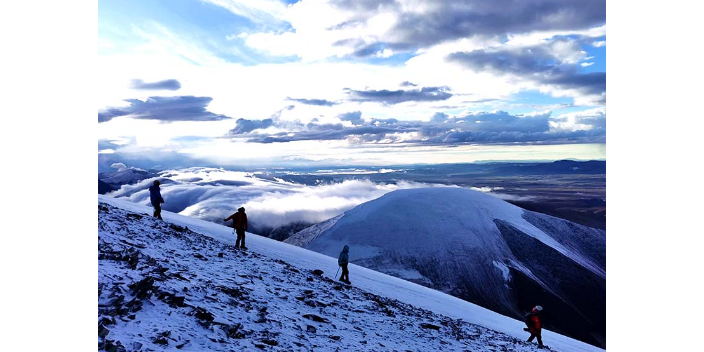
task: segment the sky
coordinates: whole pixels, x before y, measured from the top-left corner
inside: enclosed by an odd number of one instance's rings
[[[533,0],[525,1],[304,0],[300,1],[252,0],[123,0],[98,2],[98,163],[107,167],[115,162],[158,168],[199,166],[252,167],[327,165],[389,165],[510,160],[606,159],[606,1]]]

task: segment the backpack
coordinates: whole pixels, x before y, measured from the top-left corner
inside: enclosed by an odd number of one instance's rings
[[[532,319],[533,314],[532,312],[527,314],[526,314],[524,318],[524,323],[530,328],[534,327],[534,323]]]

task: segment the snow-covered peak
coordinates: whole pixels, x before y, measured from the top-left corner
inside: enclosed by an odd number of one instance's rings
[[[518,318],[534,305],[539,304],[549,307],[555,316],[549,319],[556,329],[594,344],[605,345],[605,232],[546,215],[528,211],[485,193],[457,187],[435,187],[393,191],[350,210],[339,216],[301,231],[285,241],[336,258],[344,245],[351,246],[349,257],[351,262],[457,296],[498,312]]]
[[[139,168],[131,167],[129,168],[122,168],[115,172],[105,173],[99,174],[99,180],[112,185],[119,185],[130,184],[135,183],[148,178],[155,176],[155,175],[145,170]]]
[[[334,256],[345,243],[359,244],[356,259],[363,259],[375,256],[384,248],[394,247],[408,253],[436,253],[438,248],[444,248],[450,243],[471,248],[482,248],[497,246],[493,242],[496,236],[489,236],[499,232],[495,220],[506,221],[520,230],[574,260],[578,263],[601,277],[605,277],[605,271],[596,263],[562,244],[523,218],[525,210],[498,198],[479,191],[456,187],[435,187],[400,190],[390,192],[377,199],[360,205],[344,214],[319,225],[314,228],[291,237],[286,243],[301,245],[319,252]],[[311,230],[316,231],[325,227],[328,234],[325,244],[320,241],[307,246],[315,237],[308,235]]]

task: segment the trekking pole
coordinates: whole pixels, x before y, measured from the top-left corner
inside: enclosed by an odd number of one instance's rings
[[[337,273],[339,273],[340,268],[338,265],[338,269],[336,273],[335,278],[337,278]]]

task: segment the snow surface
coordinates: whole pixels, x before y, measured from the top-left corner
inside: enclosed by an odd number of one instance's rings
[[[494,266],[500,270],[504,279],[506,282],[510,281],[510,274],[509,269],[504,263],[496,262],[498,261],[493,261]]]
[[[367,294],[378,295],[377,301],[386,299],[397,300],[413,308],[394,306],[396,317],[387,320],[364,309],[365,313],[342,312],[318,307],[305,311],[298,306],[290,306],[290,301],[301,302],[296,299],[267,306],[276,312],[266,331],[272,329],[279,334],[279,342],[293,343],[297,337],[289,337],[292,326],[303,324],[293,320],[292,315],[309,314],[342,314],[343,318],[335,316],[334,326],[340,325],[344,334],[339,341],[327,336],[329,328],[320,326],[323,336],[314,336],[311,344],[300,348],[304,351],[317,343],[321,351],[339,347],[343,350],[393,350],[404,346],[424,350],[457,350],[467,348],[474,351],[504,350],[498,346],[510,346],[512,351],[529,351],[535,349],[535,344],[529,345],[522,342],[527,336],[522,322],[499,314],[449,295],[394,277],[350,264],[350,275],[354,288],[344,293],[370,299]],[[179,257],[192,257],[193,253],[201,251],[208,261],[197,259],[179,261],[180,268],[170,269],[175,271],[189,269],[190,275],[202,275],[211,282],[203,292],[198,292],[199,304],[208,304],[214,310],[216,305],[208,302],[209,289],[227,283],[241,285],[248,290],[262,294],[269,290],[265,285],[277,282],[278,275],[270,275],[264,285],[256,285],[253,276],[264,276],[264,272],[274,271],[274,260],[283,261],[298,271],[320,269],[326,277],[331,278],[338,268],[336,259],[298,247],[251,234],[247,236],[248,255],[243,259],[230,251],[234,238],[231,228],[208,222],[163,211],[162,215],[167,223],[182,226],[216,240],[198,243],[209,248],[188,247],[178,243],[176,238],[166,243],[155,243],[140,237],[152,230],[166,228],[151,217],[140,220],[137,227],[121,227],[99,230],[99,240],[115,244],[129,242],[126,236],[146,247],[143,251],[165,265]],[[135,335],[141,332],[159,333],[159,329],[170,330],[172,335],[199,336],[198,340],[192,340],[181,350],[230,350],[215,342],[222,338],[215,329],[203,331],[185,321],[186,315],[170,316],[162,302],[156,301],[153,315],[141,316],[141,325],[122,321],[110,326],[111,331],[107,338],[119,336],[126,340],[139,338]],[[432,329],[419,328],[407,320],[419,313],[413,310],[418,308],[432,312],[435,316],[427,318],[430,324],[446,318],[461,319],[460,331],[490,338],[477,345],[467,338],[460,344],[452,339],[441,339],[428,335]],[[543,329],[543,342],[557,351],[602,351],[602,349]],[[128,284],[126,269],[122,266],[101,262],[99,269],[99,283]],[[106,196],[98,195],[99,201],[129,211],[141,214],[151,214],[150,207]],[[214,317],[226,326],[233,326],[243,317],[229,313],[233,308],[221,303]],[[298,291],[307,281],[303,280],[291,282],[290,278],[278,279],[288,282],[278,286],[281,290],[285,289]],[[360,344],[362,338],[390,343],[385,347]],[[352,331],[361,324],[366,330],[366,338]],[[215,250],[227,252],[223,258],[217,258]],[[238,273],[244,271],[244,277],[236,275],[233,269],[239,263]],[[351,302],[344,309],[357,309]],[[377,303],[377,310],[383,310],[384,303]],[[182,289],[182,287],[168,287],[165,289]],[[246,346],[252,347],[254,342],[247,342]],[[417,323],[420,318],[414,317],[412,321]],[[252,260],[251,265],[240,266]],[[268,293],[275,296],[283,294]]]

